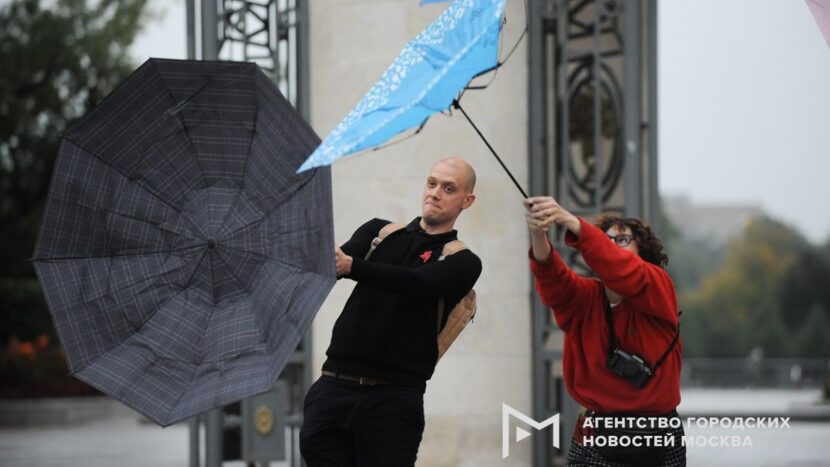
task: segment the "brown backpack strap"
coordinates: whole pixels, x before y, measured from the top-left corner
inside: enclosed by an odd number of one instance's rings
[[[448,256],[454,254],[467,248],[463,242],[459,240],[454,240],[444,245],[441,256],[439,257],[439,261],[444,260]]]
[[[475,290],[470,290],[455,306],[447,315],[447,324],[441,330],[441,323],[444,319],[444,311],[445,303],[443,298],[438,300],[438,360],[442,360],[441,359],[464,328],[472,321],[476,314],[477,304]],[[461,240],[454,240],[445,244],[437,261],[443,261],[448,256],[468,248]]]
[[[437,261],[443,261],[448,256],[468,248],[461,240],[454,240],[447,243],[443,246],[441,255]],[[440,334],[442,324],[445,306],[445,299],[438,299],[437,322],[437,330]]]
[[[382,227],[378,233],[377,237],[373,239],[369,249],[364,258],[364,260],[368,260],[371,255],[379,244],[389,235],[405,227],[405,224],[393,223],[388,223]]]
[[[445,326],[438,334],[438,359],[439,361],[448,349],[464,329],[473,319],[476,313],[477,307],[476,295],[474,290],[470,290],[467,294],[450,312],[447,317],[447,322]]]

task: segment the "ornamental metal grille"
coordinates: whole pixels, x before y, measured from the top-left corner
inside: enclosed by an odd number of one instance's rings
[[[658,217],[656,171],[656,0],[531,0],[529,24],[530,86],[530,145],[531,193],[550,194],[574,214],[588,218],[606,212],[648,219],[654,224]],[[579,408],[566,392],[562,369],[564,336],[553,320],[552,314],[533,293],[534,389],[534,414],[537,420],[559,412],[562,423],[560,433],[571,434]],[[562,450],[555,450],[541,437],[534,437],[534,466],[564,465],[571,436],[562,436]],[[588,272],[580,258],[561,243],[563,232],[556,232],[552,241],[564,259],[582,273]]]
[[[213,59],[254,62],[270,74],[284,96],[303,114],[307,116],[307,78],[308,74],[307,33],[308,0],[187,0],[188,18],[188,54],[190,58]],[[201,25],[197,33],[195,24]]]
[[[290,102],[296,103],[297,91],[297,0],[225,0],[220,3],[222,24],[220,40],[219,58],[225,60],[251,61],[256,63],[263,69],[271,73],[280,90]]]

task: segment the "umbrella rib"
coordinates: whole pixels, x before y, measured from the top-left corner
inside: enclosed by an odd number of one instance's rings
[[[506,55],[503,59],[499,59],[496,65],[480,72],[473,77],[471,81],[479,77],[492,71],[494,71],[493,76],[487,84],[478,86],[466,86],[463,90],[479,90],[486,89],[494,80],[498,71],[511,57],[521,43],[528,31],[527,21],[529,17],[527,0],[524,0],[526,25],[516,43]],[[504,35],[500,35],[499,46],[500,51],[503,44]],[[460,95],[457,100],[461,99]]]
[[[168,425],[155,416],[149,415],[145,413],[139,402],[125,397],[118,397],[110,396],[134,410],[146,416],[163,427]],[[79,372],[74,372],[69,375],[73,376],[90,385],[97,388],[97,383],[94,378],[91,378],[86,375],[79,374]],[[146,399],[152,399],[151,394],[145,390],[135,388],[135,394]],[[84,368],[87,368],[93,365],[102,357],[113,349],[109,349],[108,351],[102,354]],[[152,363],[148,359],[141,357],[145,362]]]
[[[233,211],[237,201],[241,198],[244,188],[244,182],[245,178],[243,175],[242,182],[242,186],[240,190],[236,195],[236,197],[234,201],[224,215],[222,219],[218,224],[220,231],[222,226],[226,225],[228,219]],[[247,167],[247,158],[245,163]],[[214,233],[216,232],[211,232]],[[225,238],[227,237],[222,237]]]
[[[210,80],[207,77],[206,80],[198,90],[194,94],[190,96],[182,103],[181,108],[178,104],[174,107],[175,111],[172,115],[179,120],[179,122],[184,130],[185,138],[190,146],[196,166],[199,168],[203,181],[205,177],[205,170],[201,165],[194,144],[187,127],[180,114],[181,109],[205,88]],[[165,81],[164,87],[171,99],[175,104],[176,100]],[[152,63],[152,64],[157,73],[162,76],[155,62]],[[205,183],[207,186],[207,182],[205,179]]]
[[[196,266],[182,289],[185,290],[188,288],[196,274],[196,272],[199,268],[206,255],[208,250],[206,249],[205,249],[202,254]]]
[[[178,406],[182,399],[184,395],[188,393],[192,384],[196,378],[196,373],[201,365],[201,361],[198,365],[194,364],[193,372],[187,382],[186,389],[182,391],[176,400],[171,406],[171,410],[173,410]],[[200,334],[197,348],[201,355],[201,349],[204,341],[204,337],[207,329],[210,324],[210,320],[213,315],[212,311],[210,315],[205,321],[205,326]]]
[[[170,297],[166,300],[146,319],[138,326],[135,329],[135,333],[139,332],[155,315],[156,313],[168,303],[180,295],[185,292],[186,288],[183,288],[181,291]],[[108,349],[97,356],[91,361],[82,368],[70,374],[75,376],[78,372],[90,367],[107,354],[114,349],[118,347],[123,344],[123,342]]]
[[[242,253],[247,254],[261,258],[267,261],[270,260],[280,264],[291,268],[297,271],[305,271],[304,269],[296,265],[262,254],[255,252],[245,250],[235,247],[227,245],[223,245],[222,247],[234,250]]]
[[[224,260],[221,255],[217,255],[222,263],[226,265],[227,268],[230,272],[232,276],[236,281],[247,293],[251,294],[253,293],[236,273],[228,262]],[[227,248],[233,249],[237,251],[243,251],[239,250],[229,247]]]
[[[170,233],[181,236],[184,235],[180,232],[177,232],[163,227],[163,223],[168,221],[170,219],[165,219],[163,222],[159,223],[148,222],[147,220],[132,216],[127,215],[110,210],[106,210],[103,212],[113,215],[132,220],[156,227],[161,231]],[[187,216],[180,216],[180,219],[188,224],[196,234],[203,234],[192,222]],[[79,205],[94,211],[95,208],[82,203],[78,203]],[[191,238],[201,240],[205,240],[195,235],[190,235]]]
[[[137,217],[124,214],[111,210],[101,209],[102,214],[109,214],[140,222],[146,225],[151,225],[163,232],[167,232],[178,235],[183,235],[179,232],[177,232],[163,228],[161,223],[156,223],[150,222],[146,219],[142,219]],[[93,212],[98,211],[98,208],[79,201],[76,204]],[[180,217],[191,226],[196,233],[201,233],[191,221],[184,216]],[[48,258],[51,259],[81,259],[79,258]],[[86,256],[83,258],[96,258],[96,256]],[[150,252],[147,254],[155,254],[160,252]],[[113,255],[116,256],[129,256],[133,254],[127,255]],[[178,251],[183,249],[181,249],[172,251]],[[138,255],[142,253],[134,253]],[[167,218],[163,221],[166,222]]]
[[[188,391],[195,378],[196,372],[201,364],[199,365],[194,365],[194,369],[187,383],[187,390],[181,392],[181,393],[177,399],[171,407],[171,409],[177,407],[183,397]],[[215,307],[211,307],[210,314],[205,321],[205,328],[201,334],[198,347],[201,349],[204,339],[205,331],[209,325],[215,311]],[[188,280],[184,290],[186,289],[193,277],[195,277],[195,273],[207,253],[207,249],[205,251],[200,259],[199,264],[194,268],[194,272]]]
[[[253,140],[257,132],[257,123],[259,115],[258,97],[253,100],[254,109],[253,126],[248,143],[248,148],[243,166],[240,193],[244,192],[247,170],[251,154],[251,150],[253,146]],[[252,78],[254,85],[254,93],[255,97],[258,96],[258,91],[259,91],[255,65],[250,68],[252,72]]]
[[[105,165],[121,175],[128,180],[133,181],[135,186],[137,186],[162,203],[166,205],[178,213],[181,213],[181,210],[148,188],[137,182],[128,175],[105,159],[84,147],[80,142],[64,134],[64,138],[88,154],[102,162]]]
[[[109,353],[123,344],[119,342],[119,344],[103,352],[97,356],[89,363],[79,370],[71,372],[71,375],[82,379],[89,384],[94,385],[92,381],[89,381],[83,378],[79,375],[80,371],[91,367]],[[185,292],[185,288],[181,291],[168,299],[139,326],[136,330],[136,332],[142,328],[153,318],[155,314],[169,302],[178,296]],[[137,405],[125,399],[119,398],[117,399],[139,412],[144,413]],[[153,355],[159,359],[185,363],[190,363],[185,361],[162,357],[155,353],[151,347],[150,350],[153,354]],[[154,363],[156,362],[139,355],[148,363]],[[192,383],[192,377],[188,383]],[[134,333],[131,337],[135,336]],[[196,369],[194,368],[194,374]]]
[[[164,228],[163,224],[169,220],[169,218],[164,219],[162,222],[158,223],[149,222],[147,219],[143,219],[117,212],[113,210],[102,210],[106,213],[133,220],[157,227],[161,231],[167,232],[178,235],[182,235],[183,233]],[[197,234],[203,234],[199,229],[187,216],[183,215],[181,211],[175,210],[179,215],[179,219],[187,223],[190,228]],[[85,203],[78,202],[77,204],[92,211],[97,211],[96,207],[88,205]],[[204,240],[196,236],[190,236],[197,238]],[[172,209],[176,209],[171,206]]]
[[[169,302],[177,297],[183,293],[186,292],[189,286],[196,274],[207,253],[207,248],[202,253],[196,267],[193,268],[193,271],[185,284],[181,289],[181,291],[172,296],[166,300],[139,325],[136,329],[137,331],[144,327],[155,315],[155,314]]]
[[[210,263],[211,282],[212,288],[211,292],[213,303],[214,309],[217,304],[217,296],[216,298],[217,291],[216,280],[214,272],[214,267],[213,263],[215,255],[211,254],[209,259]],[[207,249],[206,252],[207,255]]]
[[[288,304],[283,308],[288,310],[293,309],[293,305],[297,297],[295,293],[298,286],[296,283],[292,288],[290,292],[286,294],[289,298]],[[294,323],[295,320],[288,320],[289,314],[283,314],[276,324],[280,326],[285,322]],[[267,344],[267,336],[265,335],[266,329],[263,325],[259,330],[260,332],[261,342]],[[255,313],[253,313],[254,319],[258,321],[259,316]],[[302,333],[299,333],[300,335],[299,339],[302,340]],[[294,326],[295,330],[299,328],[299,326]],[[272,361],[272,364],[277,363]]]
[[[237,229],[224,235],[220,240],[226,239],[248,228],[261,224],[263,221],[280,207],[291,200],[309,183],[313,180],[316,173],[312,173],[309,177],[294,189],[292,193],[275,206],[269,211],[264,214],[260,219],[245,225],[241,226]],[[313,172],[316,172],[316,167]]]
[[[120,254],[110,253],[93,256],[77,256],[55,257],[34,257],[30,259],[33,262],[46,262],[63,261],[89,259],[116,258],[139,256],[148,256],[162,254],[169,254],[173,252],[180,252],[198,248],[204,248],[204,245],[200,244],[198,245],[188,246],[172,250],[168,250],[147,252],[140,252]]]
[[[133,220],[138,222],[156,227],[160,230],[167,232],[179,234],[179,233],[164,229],[161,226],[162,222],[156,223],[152,222],[147,219],[143,219],[133,216],[117,212],[113,210],[104,210],[104,213],[107,214],[121,217],[127,219]],[[79,202],[78,205],[85,207],[89,209],[94,210],[93,206],[88,206],[84,203]],[[163,220],[167,222],[167,219]]]
[[[186,290],[190,282],[195,275],[195,273],[205,255],[206,251],[205,251],[200,258],[199,262],[196,266],[187,283],[182,287],[181,291],[172,296],[166,300],[159,306],[157,310],[150,314],[136,329],[141,329],[155,314],[159,310],[171,300]],[[114,291],[110,290],[109,295],[125,290],[129,288],[143,283],[145,284],[153,281],[157,277],[147,277],[136,283],[129,284]],[[113,257],[105,257],[110,259]]]
[[[430,117],[426,117],[422,122],[416,130],[412,133],[395,141],[380,145],[373,148],[372,147],[372,151],[377,151],[388,148],[395,145],[402,143],[418,135],[422,131]]]
[[[148,289],[148,285],[158,285],[152,282],[158,278],[156,277],[143,277],[139,282],[128,284],[118,289],[114,290],[108,290],[106,295],[104,295],[101,297],[108,296],[112,297],[115,293],[116,294],[124,290],[126,290],[135,286],[143,285],[143,289],[139,292],[135,294],[137,296],[144,292]]]

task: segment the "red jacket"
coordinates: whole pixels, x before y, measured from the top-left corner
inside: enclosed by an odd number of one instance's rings
[[[564,240],[568,246],[578,249],[599,280],[579,276],[566,266],[554,249],[548,262],[536,262],[530,252],[532,273],[536,276],[536,288],[544,303],[552,308],[557,325],[565,332],[564,379],[570,395],[582,406],[601,413],[638,413],[651,415],[666,414],[680,403],[679,387],[682,345],[679,340],[662,365],[643,389],[638,389],[606,368],[609,337],[605,308],[604,284],[624,297],[621,303],[612,308],[617,344],[621,349],[639,356],[653,367],[672,342],[678,327],[678,304],[673,282],[666,271],[615,245],[603,231],[580,218],[581,230],[578,238],[568,232]]]

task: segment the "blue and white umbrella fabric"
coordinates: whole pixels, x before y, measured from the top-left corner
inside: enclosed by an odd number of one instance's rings
[[[448,110],[461,91],[477,76],[498,66],[499,39],[505,0],[455,0],[439,17],[409,43],[367,94],[299,168],[298,172],[330,164],[342,157],[382,144],[405,130],[421,126],[434,113]]]

